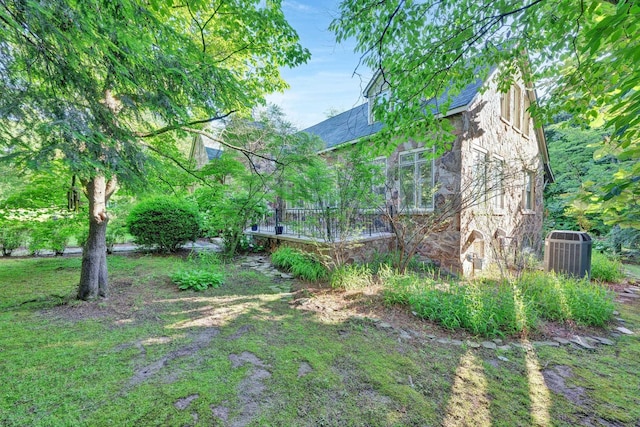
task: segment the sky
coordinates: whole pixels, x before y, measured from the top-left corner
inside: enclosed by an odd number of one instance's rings
[[[282,69],[282,77],[291,87],[283,93],[277,93],[267,96],[267,101],[280,106],[289,121],[300,130],[325,120],[330,110],[345,111],[363,103],[362,91],[371,76],[370,70],[362,65],[357,70],[360,55],[353,52],[354,42],[338,44],[335,40],[335,35],[327,29],[333,18],[337,17],[339,0],[284,0],[283,10],[289,23],[299,33],[301,45],[311,51],[311,59],[305,64],[293,69]]]

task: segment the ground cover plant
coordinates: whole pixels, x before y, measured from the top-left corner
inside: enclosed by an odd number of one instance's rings
[[[624,277],[622,264],[619,259],[607,255],[598,251],[592,252],[591,263],[591,279],[609,282],[616,282],[620,280]]]
[[[481,280],[464,283],[453,281],[447,283],[427,277],[415,275],[391,276],[386,282],[384,295],[386,303],[407,305],[420,317],[437,322],[452,330],[463,328],[474,334],[491,337],[513,335],[536,329],[539,319],[575,322],[582,325],[603,326],[611,319],[614,309],[614,294],[601,285],[556,275],[537,272],[529,272],[514,280]]]
[[[290,247],[282,246],[271,255],[271,261],[275,266],[291,272],[295,276],[311,281],[316,281],[327,277],[328,271],[312,254],[306,253]]]
[[[191,290],[200,291],[212,287],[216,288],[220,286],[224,283],[225,276],[222,270],[220,261],[217,254],[212,252],[202,252],[198,253],[191,253],[188,258],[178,270],[171,275],[171,280],[182,290]]]
[[[114,426],[189,425],[193,426],[242,425],[332,426],[517,425],[636,425],[640,419],[637,385],[640,381],[640,307],[635,303],[615,307],[636,335],[616,337],[614,346],[601,346],[591,352],[568,346],[502,350],[473,349],[467,346],[443,344],[429,337],[471,339],[461,331],[454,335],[395,306],[389,307],[370,288],[335,292],[326,284],[313,286],[243,266],[244,260],[220,265],[227,275],[224,285],[195,293],[179,291],[169,278],[185,261],[177,256],[108,256],[112,284],[110,298],[97,303],[74,300],[81,258],[7,258],[0,261],[0,426]]]

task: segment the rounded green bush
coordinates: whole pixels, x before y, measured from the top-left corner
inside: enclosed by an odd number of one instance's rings
[[[156,247],[163,252],[174,252],[182,245],[188,241],[195,241],[199,234],[200,228],[200,217],[197,206],[188,201],[167,197],[158,197],[142,201],[132,209],[127,218],[127,226],[130,233],[134,238],[135,243],[148,248]]]

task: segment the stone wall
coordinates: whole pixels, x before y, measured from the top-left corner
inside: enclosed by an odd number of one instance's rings
[[[525,134],[501,117],[501,95],[498,91],[494,80],[490,80],[486,91],[477,97],[467,112],[463,113],[461,130],[463,135],[461,151],[462,169],[461,190],[468,200],[474,199],[470,194],[478,188],[474,178],[474,156],[479,152],[486,153],[490,174],[501,160],[504,167],[502,183],[504,196],[502,208],[497,207],[492,196],[497,189],[490,185],[487,189],[489,196],[486,200],[476,200],[469,206],[461,210],[460,220],[461,240],[460,254],[463,274],[473,275],[495,263],[512,263],[526,248],[533,253],[539,253],[542,247],[543,199],[544,174],[537,138],[533,123],[529,117],[529,133]],[[534,208],[526,210],[523,203],[526,171],[535,173]],[[523,104],[520,111],[526,111]]]
[[[285,246],[299,249],[305,252],[317,254],[324,263],[331,265],[335,259],[339,259],[341,263],[345,263],[349,264],[354,262],[363,263],[368,262],[374,259],[376,255],[387,253],[394,249],[395,237],[391,234],[387,233],[376,236],[345,242],[314,242],[307,239],[302,239],[286,236],[254,236],[258,244],[264,246],[268,251],[272,252],[281,246]]]

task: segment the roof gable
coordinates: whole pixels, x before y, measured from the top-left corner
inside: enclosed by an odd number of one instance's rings
[[[369,123],[369,115],[368,102],[360,105],[303,130],[305,132],[316,135],[324,141],[327,149],[374,134],[380,130],[384,126],[382,122]],[[447,112],[444,117],[457,113],[462,108],[466,108],[475,97],[483,83],[481,80],[477,81],[468,85],[456,96],[452,99]],[[437,106],[443,104],[447,99],[446,93],[436,100],[433,99],[426,103],[432,110],[434,114],[439,114]]]

